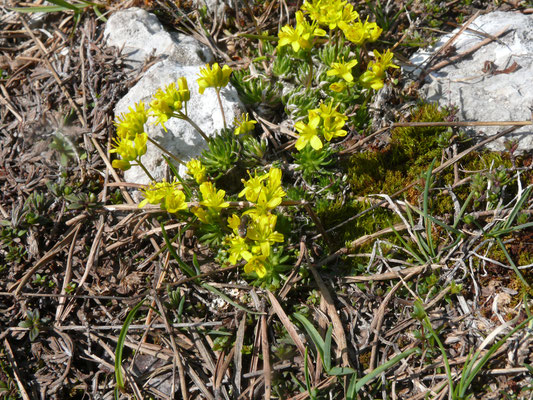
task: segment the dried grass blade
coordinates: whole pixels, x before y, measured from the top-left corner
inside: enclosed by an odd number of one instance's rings
[[[267,290],[267,293],[271,302],[271,304],[275,312],[287,331],[298,349],[302,357],[305,357],[306,352],[306,348],[299,336],[294,326],[281,306],[276,298],[271,292]],[[312,363],[310,361],[309,366],[311,376],[314,376],[314,368]]]

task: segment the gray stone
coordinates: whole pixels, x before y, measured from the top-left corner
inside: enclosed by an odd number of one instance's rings
[[[155,15],[138,8],[131,8],[116,12],[107,21],[104,33],[107,45],[122,48],[127,58],[127,64],[134,67],[144,62],[149,55],[160,56],[172,60],[177,61],[183,65],[196,65],[214,62],[214,57],[208,48],[189,36],[176,32],[167,33]]]
[[[533,101],[533,28],[533,16],[507,12],[493,12],[479,17],[468,27],[492,36],[508,26],[507,32],[497,40],[483,46],[469,56],[429,74],[422,89],[428,101],[437,102],[441,105],[453,105],[459,108],[459,120],[470,121],[516,121],[531,120]],[[505,140],[518,140],[518,152],[533,150],[533,130],[531,126],[526,126],[486,146],[492,150],[504,150]],[[480,35],[470,31],[465,31],[452,43],[457,53],[462,53],[485,39]],[[454,34],[457,30],[439,39],[434,47],[417,52],[410,60],[416,65],[421,65]],[[506,128],[501,127],[475,127],[475,133],[483,136],[492,135]],[[485,66],[492,66],[494,71],[504,71],[516,62],[517,70],[507,73],[489,72]],[[421,69],[404,68],[404,72],[409,72],[417,76]]]
[[[134,104],[143,101],[147,107],[158,88],[162,88],[184,76],[187,80],[191,94],[191,98],[187,105],[188,115],[208,136],[223,128],[223,121],[215,90],[208,87],[201,96],[198,91],[197,79],[201,68],[205,67],[205,62],[213,62],[213,56],[207,49],[190,37],[176,33],[167,33],[155,16],[137,8],[119,11],[109,18],[105,30],[108,45],[123,47],[134,65],[142,63],[152,52],[164,58],[146,71],[143,76],[117,104],[115,108],[116,117],[127,112]],[[145,127],[148,135],[171,153],[186,162],[192,158],[198,157],[207,146],[200,134],[186,121],[174,118],[166,123],[167,133],[162,127],[154,125],[154,118],[150,117]],[[147,153],[142,157],[142,162],[157,181],[165,176],[167,166],[160,150],[152,144],[148,142]],[[243,107],[234,88],[230,84],[221,91],[221,98],[228,127],[232,124],[235,118],[243,112]],[[125,172],[125,180],[133,183],[148,184],[149,179],[140,167],[133,167]],[[183,166],[175,164],[181,175],[186,171]]]
[[[141,79],[118,103],[115,109],[115,116],[126,112],[135,102],[144,101],[146,108],[157,88],[164,87],[183,76],[187,79],[191,94],[191,98],[187,105],[188,115],[207,135],[213,135],[215,131],[223,128],[223,121],[215,90],[207,87],[203,95],[199,95],[197,82],[200,66],[184,66],[174,61],[165,60],[157,63],[149,69]],[[158,125],[154,125],[154,118],[150,117],[146,126],[147,135],[176,156],[185,161],[198,156],[207,147],[205,141],[195,129],[187,121],[173,118],[166,123],[167,133]],[[221,90],[221,98],[227,123],[231,125],[236,117],[242,113],[243,107],[234,88],[230,85]],[[148,142],[147,153],[142,157],[142,162],[155,178],[159,180],[163,178],[166,170],[166,164],[159,150],[152,144]],[[125,172],[125,181],[144,184],[149,183],[149,179],[140,167],[133,167]],[[180,174],[185,172],[185,167],[176,165],[179,169]]]

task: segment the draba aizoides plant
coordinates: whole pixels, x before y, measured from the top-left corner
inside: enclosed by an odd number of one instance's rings
[[[200,94],[210,88],[215,89],[224,125],[215,135],[208,135],[189,117],[187,106],[191,96],[187,80],[183,77],[156,91],[147,109],[142,102],[136,104],[116,120],[117,136],[112,149],[120,158],[113,161],[113,167],[127,170],[133,165],[141,166],[152,182],[140,192],[145,196],[139,207],[149,204],[159,205],[161,209],[191,223],[200,241],[210,246],[222,264],[242,265],[245,273],[260,284],[278,287],[288,256],[283,251],[293,242],[290,229],[280,229],[278,220],[288,221],[285,205],[305,205],[302,199],[283,200],[286,194],[282,184],[282,165],[269,163],[266,139],[259,140],[253,135],[256,123],[246,112],[230,124],[226,121],[219,92],[231,81],[250,103],[271,111],[282,105],[294,129],[294,160],[298,166],[294,171],[310,181],[328,173],[327,168],[332,167],[336,150],[335,141],[346,136],[350,128],[362,125],[360,109],[364,110],[373,93],[382,88],[389,68],[395,68],[390,50],[372,52],[374,56],[371,60],[366,46],[378,39],[383,30],[374,22],[364,21],[347,1],[314,1],[304,3],[295,16],[296,24],[283,26],[276,36],[267,36],[261,39],[273,65],[270,73],[279,74],[282,85],[265,80],[268,73],[251,76],[242,71],[235,74],[229,66],[215,63],[200,70],[197,81]],[[207,147],[198,158],[186,162],[171,154],[145,133],[144,126],[150,116],[165,132],[167,120],[177,117],[191,124],[205,140]],[[148,143],[156,146],[175,162],[186,166],[189,179],[179,178],[173,166],[169,164],[175,175],[170,181],[155,181],[141,161]],[[304,208],[313,224],[321,224],[307,203]],[[289,89],[283,93],[284,82]]]

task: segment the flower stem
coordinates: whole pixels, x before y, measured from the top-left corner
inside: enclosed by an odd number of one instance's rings
[[[137,161],[138,164],[143,170],[152,182],[155,182],[155,180],[154,178],[147,169],[142,163],[140,160],[140,156]]]
[[[221,111],[223,120],[224,128],[225,129],[227,129],[226,120],[224,111],[220,95],[220,88],[215,88],[217,97]]]
[[[313,64],[312,62],[311,51],[307,52],[307,58],[309,66],[309,74],[308,74],[306,86],[308,90],[311,87],[313,70]]]
[[[177,117],[186,121],[203,137],[205,141],[209,143],[210,139],[200,127],[186,115],[183,112],[179,111],[177,115],[174,115]]]
[[[175,161],[182,165],[186,166],[186,163],[163,147],[158,143],[149,137],[148,136],[148,140],[153,144],[159,149],[170,157]]]

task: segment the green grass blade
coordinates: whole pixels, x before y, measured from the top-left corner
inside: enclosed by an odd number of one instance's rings
[[[523,224],[515,226],[516,227],[505,228],[493,231],[486,235],[493,237],[506,235],[509,233],[514,232],[531,227],[533,226],[533,222],[529,222],[524,224]]]
[[[16,7],[8,8],[9,10],[21,13],[28,13],[43,12],[47,13],[54,12],[62,12],[68,10],[64,7],[58,6],[34,6],[32,7]]]
[[[308,364],[308,350],[309,349],[305,348],[304,361],[304,371],[306,386],[309,396],[312,400],[314,398],[311,386],[309,373]]]
[[[420,252],[424,257],[426,262],[432,262],[431,258],[428,253],[429,253],[428,247],[424,239],[415,228],[415,224],[411,210],[412,206],[406,202],[406,206],[405,210],[411,227],[416,238],[416,244],[418,247]]]
[[[433,328],[429,319],[426,314],[424,320],[425,324],[424,324],[436,341],[442,356],[445,369],[448,380],[449,388],[449,393],[454,393],[454,388],[449,361],[444,347],[442,342]]]
[[[171,255],[178,263],[180,267],[185,273],[187,276],[192,277],[196,275],[192,268],[186,264],[176,252],[171,243],[167,233],[165,229],[164,228],[164,224],[161,224],[161,231],[167,247]]]
[[[336,376],[342,376],[356,373],[357,372],[353,369],[348,367],[332,367],[328,372],[329,375]]]
[[[518,277],[526,287],[530,288],[530,285],[521,273],[520,271],[514,263],[512,259],[506,249],[505,246],[499,237],[497,237],[496,240],[500,247],[504,253],[508,261]]]
[[[349,400],[355,400],[356,392],[356,385],[358,381],[358,378],[356,373],[354,373],[351,378],[346,393],[346,399]]]
[[[332,332],[333,326],[329,324],[328,330],[327,330],[324,342],[325,343],[324,350],[324,356],[323,361],[324,367],[327,373],[329,374],[331,369],[331,354],[332,336]]]
[[[460,221],[472,199],[474,195],[474,192],[470,192],[470,193],[462,206],[459,213],[456,218],[452,227],[454,229],[456,229]]]
[[[115,355],[115,372],[116,384],[119,390],[124,390],[124,378],[122,372],[122,361],[123,349],[128,330],[137,312],[144,302],[144,300],[142,300],[129,312],[125,320],[119,335]]]
[[[316,329],[306,317],[299,313],[293,313],[293,317],[297,319],[303,326],[307,332],[313,342],[314,343],[321,358],[324,360],[325,341],[324,341]]]
[[[409,251],[411,255],[413,255],[420,264],[425,264],[425,261],[420,258],[412,248],[401,236],[391,224],[390,227],[391,228],[393,232],[400,241],[405,248]]]
[[[490,349],[476,365],[469,372],[463,386],[462,385],[461,390],[459,393],[460,398],[464,398],[465,395],[468,388],[480,371],[489,360],[492,355],[505,343],[507,339],[520,329],[531,321],[533,321],[533,317],[530,317],[518,325],[507,334],[499,341],[490,348]],[[475,355],[473,359],[474,361],[477,357]],[[479,351],[475,353],[479,355]]]
[[[361,378],[355,385],[355,395],[361,390],[361,388],[374,379],[379,375],[387,370],[403,359],[407,357],[416,352],[420,351],[418,347],[415,347],[397,355],[387,362],[381,365],[368,374]]]
[[[431,185],[432,179],[432,171],[437,158],[434,158],[428,169],[426,173],[425,180],[425,184],[423,196],[423,216],[426,230],[427,242],[430,254],[433,260],[436,256],[432,237],[432,228],[431,219],[428,218],[429,214],[429,190]]]
[[[511,225],[515,220],[518,214],[522,208],[524,204],[528,199],[530,194],[533,187],[533,186],[529,186],[524,192],[521,197],[517,202],[506,221],[503,228],[506,229],[510,228]]]

